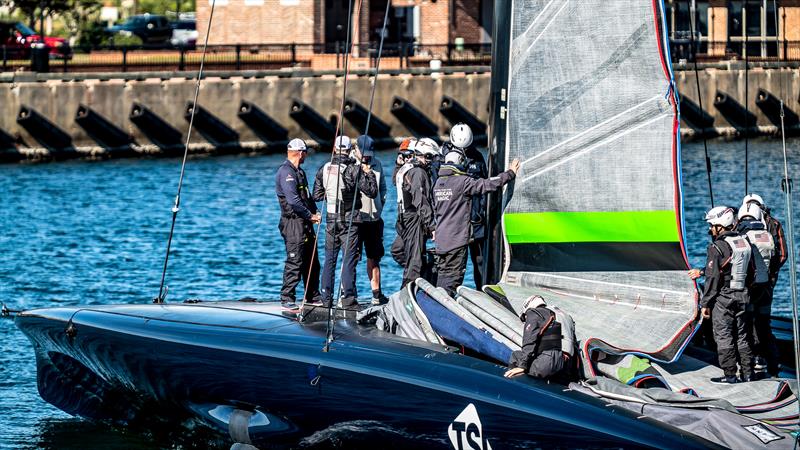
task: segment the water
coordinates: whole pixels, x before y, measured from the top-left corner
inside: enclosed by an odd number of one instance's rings
[[[145,303],[156,297],[180,163],[175,159],[157,159],[0,166],[0,300],[16,310],[70,304]],[[277,229],[279,211],[274,194],[274,172],[284,157],[278,156],[200,158],[189,160],[168,275],[169,299],[177,301],[188,298],[223,299],[247,297],[278,298],[282,272],[283,244]],[[37,394],[33,353],[27,340],[9,320],[0,320],[0,448],[48,448],[77,449],[203,447],[214,444],[207,441],[194,442],[138,435],[75,419],[42,401]],[[687,248],[692,266],[702,266],[708,239],[702,218],[708,202],[702,142],[683,144],[683,168]],[[779,140],[750,141],[750,190],[761,194],[778,219],[784,220],[784,200],[778,185],[783,171]],[[714,167],[713,178],[716,203],[738,206],[744,193],[743,168],[744,142],[711,141],[709,145]],[[777,315],[789,315],[788,276],[785,269],[777,289],[774,310]],[[384,291],[392,292],[398,288],[401,271],[388,255],[383,264]],[[798,173],[800,140],[790,141],[790,171]],[[326,159],[326,155],[312,155],[305,165],[310,178]],[[360,294],[370,295],[363,262],[358,270]],[[389,186],[386,218],[394,218],[394,187]],[[394,237],[393,220],[386,225],[385,242],[387,250]],[[379,154],[386,169],[392,169],[393,153]]]

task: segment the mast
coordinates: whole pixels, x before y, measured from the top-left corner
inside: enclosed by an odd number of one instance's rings
[[[509,61],[512,0],[495,0],[492,37],[492,51],[488,148],[488,166],[489,176],[495,176],[504,170],[506,155],[506,139],[507,127],[506,123]],[[503,266],[503,240],[501,222],[503,206],[503,192],[499,191],[488,195],[487,208],[487,237],[484,252],[487,256],[483,262],[484,284],[496,283],[501,277]]]

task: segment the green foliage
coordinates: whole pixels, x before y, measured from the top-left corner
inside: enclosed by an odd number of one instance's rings
[[[143,41],[137,36],[133,35],[127,36],[120,34],[115,34],[109,38],[108,43],[112,45],[119,46],[139,46],[143,45]]]
[[[196,4],[195,0],[139,0],[137,10],[137,14],[142,14],[146,13],[162,15],[166,15],[167,12],[174,12],[178,11],[183,12],[190,12],[195,11]]]

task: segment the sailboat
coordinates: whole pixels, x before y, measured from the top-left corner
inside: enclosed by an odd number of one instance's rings
[[[191,418],[230,436],[236,444],[262,445],[289,444],[346,424],[375,430],[373,445],[387,445],[406,435],[413,447],[490,449],[544,446],[698,448],[792,448],[797,420],[797,384],[781,378],[721,387],[707,382],[721,370],[683,352],[699,326],[697,286],[686,276],[688,265],[683,241],[678,104],[664,30],[664,4],[657,0],[496,0],[490,162],[495,174],[514,157],[524,162],[514,187],[490,202],[495,243],[490,266],[500,281],[480,292],[461,286],[455,299],[421,279],[394,294],[375,322],[355,319],[346,311],[330,312],[319,306],[288,312],[277,302],[233,301],[67,307],[25,311],[15,321],[34,345],[40,395],[69,414],[125,426],[184,423]],[[504,378],[506,356],[518,345],[520,304],[531,294],[539,294],[574,317],[582,364],[581,380],[563,384],[528,377]]]

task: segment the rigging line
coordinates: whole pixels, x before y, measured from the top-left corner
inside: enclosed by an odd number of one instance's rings
[[[333,143],[331,150],[331,156],[329,162],[332,163],[336,153],[336,141],[340,135],[340,132],[343,127],[343,118],[344,104],[346,99],[349,71],[349,58],[352,53],[353,45],[351,37],[351,32],[352,10],[353,0],[349,0],[348,5],[348,16],[347,33],[345,45],[344,68],[343,87],[342,98],[336,124]],[[313,261],[317,254],[318,239],[322,224],[322,220],[317,224],[310,261]],[[304,286],[304,292],[300,308],[300,320],[302,321],[303,310],[308,300],[307,295],[308,293]],[[336,185],[336,197],[335,201],[338,207],[339,176],[337,176]],[[306,279],[310,279],[313,267],[310,263]],[[330,173],[326,174],[325,185],[330,180]],[[360,12],[360,3],[359,5],[359,14]]]
[[[372,112],[380,64],[388,19],[388,15],[391,5],[391,1],[387,0],[387,3],[381,30],[381,35],[371,91],[367,120],[365,125],[364,136],[368,135]],[[356,190],[350,210],[347,229],[345,233],[346,237],[339,277],[339,288],[338,292],[343,292],[342,277],[350,243],[353,220],[356,210],[356,203],[361,194],[358,187],[363,170],[363,166],[359,168],[356,176],[355,185]],[[325,352],[329,349],[330,344],[333,340],[334,323],[332,319],[333,304],[329,310],[329,319],[328,323],[329,329],[326,339]],[[359,164],[363,164],[364,156],[362,152]],[[359,0],[359,13],[360,11],[361,0]]]
[[[332,150],[331,161],[333,161],[335,150],[335,143],[343,127],[343,120],[344,104],[346,100],[346,94],[347,82],[349,71],[349,59],[352,53],[353,48],[352,31],[353,7],[353,0],[350,0],[348,4],[347,43],[348,54],[345,57],[345,70],[343,84],[343,92],[337,124],[335,132],[334,147]],[[326,342],[323,351],[329,351],[329,346],[333,339],[334,326],[333,325],[334,315],[333,311],[335,306],[333,297],[331,297],[331,304],[329,305],[328,312],[326,336]],[[336,186],[336,203],[338,209],[339,197],[339,184],[342,174],[337,175]],[[356,10],[356,18],[360,18],[362,0],[359,0]],[[316,251],[316,245],[321,225],[321,221],[319,222],[315,239],[314,251]],[[304,290],[304,297],[303,304],[306,300],[306,295]],[[346,248],[343,253],[343,259],[346,255]],[[333,285],[336,286],[335,279]]]
[[[800,369],[800,332],[798,320],[798,302],[796,264],[796,259],[794,243],[794,232],[792,216],[792,204],[791,181],[788,175],[788,163],[786,146],[785,125],[785,115],[783,98],[785,93],[783,77],[780,77],[779,87],[782,148],[784,167],[783,187],[785,187],[787,224],[788,232],[788,245],[790,256],[790,278],[792,309],[792,315],[793,345],[795,361],[795,367]],[[779,29],[777,0],[773,0],[773,8],[775,29],[777,34]],[[795,370],[795,380],[800,387],[800,370]],[[796,435],[794,445],[796,449],[800,435]],[[798,408],[800,413],[800,395],[796,394],[798,401]]]
[[[182,186],[185,174],[185,169],[188,156],[189,145],[192,133],[194,120],[197,107],[197,102],[204,70],[204,66],[212,22],[215,9],[216,0],[212,0],[208,23],[202,51],[200,65],[197,78],[193,100],[193,105],[190,117],[182,162],[175,201],[171,211],[172,217],[170,229],[164,261],[158,296],[152,301],[155,303],[164,303],[168,288],[165,292],[165,280],[170,252],[177,215],[180,209],[180,205]]]
[[[686,0],[691,12],[690,29],[690,45],[692,49],[693,63],[695,76],[698,105],[702,114],[703,110],[702,96],[699,79],[699,72],[697,62],[697,52],[699,45],[696,46],[695,40],[697,9],[694,0]],[[712,170],[711,160],[709,154],[706,134],[705,130],[701,130],[703,140],[707,178],[711,207],[714,208],[714,200],[711,174]]]
[[[745,187],[745,195],[747,195],[749,191],[749,150],[748,146],[749,140],[749,104],[748,100],[749,94],[749,81],[748,77],[749,71],[749,60],[747,22],[749,0],[745,0],[744,5],[744,45],[745,67],[745,97],[744,99],[745,113],[744,117],[745,121],[745,155],[744,168],[745,173],[744,177]]]

